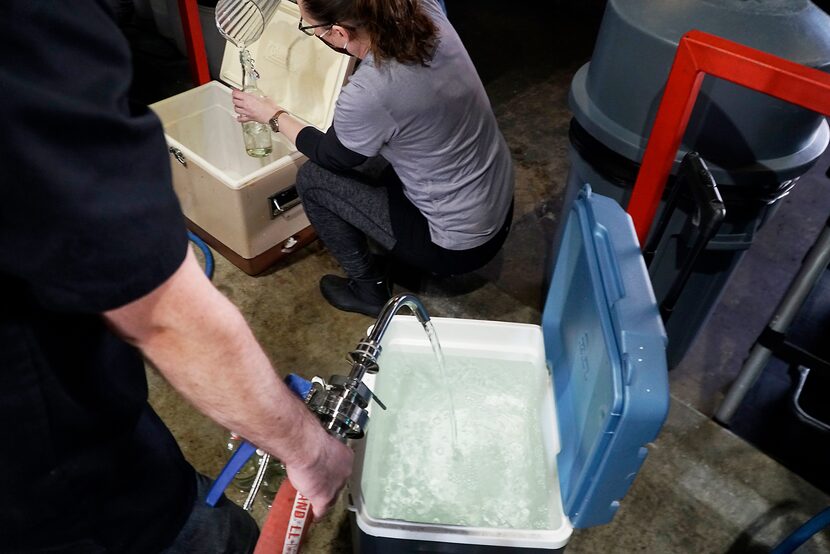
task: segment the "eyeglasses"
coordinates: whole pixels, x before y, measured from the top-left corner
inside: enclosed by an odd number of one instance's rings
[[[303,21],[302,17],[300,17],[298,26],[298,30],[309,36],[315,36],[315,33],[314,29],[322,27],[330,27],[334,25],[333,23],[327,23],[315,25],[303,25]]]

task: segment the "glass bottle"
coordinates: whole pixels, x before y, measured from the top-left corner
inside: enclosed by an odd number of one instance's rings
[[[234,477],[232,482],[238,491],[244,493],[249,491],[256,476],[261,458],[261,451],[257,450],[246,462],[240,470]],[[240,446],[243,440],[237,433],[230,432],[226,440],[225,449],[229,456]]]
[[[265,124],[254,121],[251,121],[242,123],[243,136],[247,154],[253,157],[264,157],[270,155],[272,151],[272,147],[271,130],[268,124]],[[240,62],[242,65],[243,75],[242,90],[253,95],[263,98],[264,94],[257,88],[257,80],[259,76],[254,67],[254,61],[247,49],[240,49]]]
[[[265,473],[262,485],[261,492],[262,500],[269,509],[272,505],[275,497],[286,475],[285,465],[271,457]]]

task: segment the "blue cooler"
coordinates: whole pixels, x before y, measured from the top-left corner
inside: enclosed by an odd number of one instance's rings
[[[655,439],[667,415],[669,403],[665,333],[630,218],[615,201],[592,193],[586,184],[575,201],[565,229],[540,326],[516,323],[440,318],[432,319],[445,354],[516,358],[545,373],[549,387],[539,405],[550,486],[550,522],[546,529],[485,528],[378,518],[372,501],[378,469],[372,454],[385,447],[387,439],[370,424],[365,440],[356,442],[356,465],[349,492],[354,551],[363,554],[418,553],[562,552],[575,528],[585,528],[610,522],[647,455],[646,444]],[[385,360],[419,350],[429,352],[431,347],[419,323],[412,316],[395,316],[383,338],[380,373],[363,379],[374,391],[382,390]],[[373,406],[373,423],[389,415]],[[459,428],[460,434],[476,430]]]

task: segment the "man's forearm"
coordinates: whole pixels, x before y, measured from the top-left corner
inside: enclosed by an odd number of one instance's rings
[[[103,315],[121,336],[138,347],[178,391],[198,408],[222,425],[239,433],[255,444],[288,463],[313,463],[313,460],[299,460],[301,456],[315,457],[314,444],[303,448],[290,448],[309,435],[309,426],[320,426],[316,420],[282,383],[239,312],[205,277],[192,254],[188,253],[187,259],[170,279],[150,294],[130,304],[109,312]]]

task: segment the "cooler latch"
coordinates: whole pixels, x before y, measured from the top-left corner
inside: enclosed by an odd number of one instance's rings
[[[286,211],[300,203],[300,199],[296,187],[292,186],[275,194],[268,198],[270,210],[271,210],[271,218],[274,219],[285,213]]]
[[[187,163],[186,159],[184,155],[180,149],[176,147],[170,146],[169,151],[175,158],[180,164],[186,167]]]

